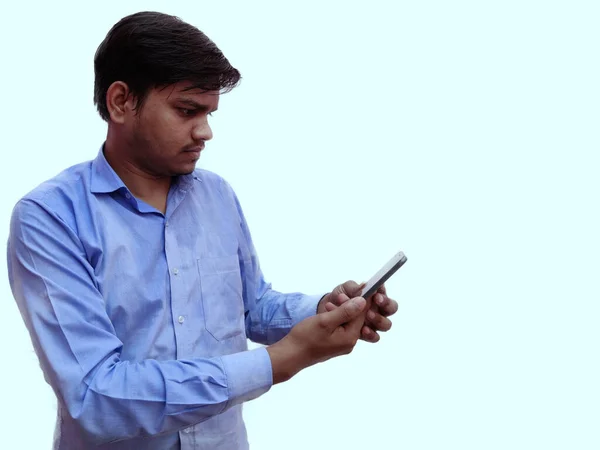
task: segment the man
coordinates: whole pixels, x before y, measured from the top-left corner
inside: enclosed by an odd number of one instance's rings
[[[324,296],[278,293],[263,277],[242,210],[234,191],[220,176],[194,168],[207,141],[213,137],[207,118],[218,108],[219,94],[235,87],[241,75],[201,31],[172,16],[147,12],[125,17],[111,29],[95,55],[95,102],[102,118],[108,122],[108,134],[95,160],[72,167],[37,187],[18,202],[12,216],[8,247],[9,281],[45,375],[59,400],[54,449],[246,449],[248,444],[241,411],[242,403],[264,394],[274,384],[286,381],[304,368],[351,351],[359,338],[373,342],[392,325],[388,317],[397,311],[397,303],[386,296],[384,288],[370,300],[356,297],[362,287],[350,280]],[[247,338],[267,346],[252,350],[247,349]]]

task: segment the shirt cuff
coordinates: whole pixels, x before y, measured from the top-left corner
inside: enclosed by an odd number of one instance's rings
[[[267,392],[273,385],[271,360],[266,349],[262,347],[260,348],[233,354],[222,356],[221,359],[227,378],[229,398],[228,407],[254,399]]]
[[[329,292],[317,295],[304,295],[300,301],[294,303],[294,308],[290,311],[292,323],[292,327],[294,326],[303,320],[316,314],[319,301]]]

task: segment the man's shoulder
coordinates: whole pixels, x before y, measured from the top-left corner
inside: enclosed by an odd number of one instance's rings
[[[57,212],[65,206],[70,206],[80,203],[89,190],[89,181],[92,161],[86,161],[71,166],[63,170],[54,176],[44,181],[32,189],[20,198],[17,204],[34,203],[47,208],[52,211]]]
[[[231,195],[233,193],[233,189],[228,181],[222,176],[216,173],[206,169],[197,168],[194,172],[194,177],[202,184],[205,189],[215,190],[220,192],[223,194]]]
[[[238,197],[231,184],[222,176],[214,172],[204,169],[196,169],[193,176],[198,180],[198,184],[200,187],[199,192],[210,197],[216,198],[218,203],[238,216],[242,214]]]
[[[194,177],[200,181],[204,183],[215,184],[221,184],[224,180],[222,176],[212,171],[206,169],[200,168],[196,168],[194,171]]]

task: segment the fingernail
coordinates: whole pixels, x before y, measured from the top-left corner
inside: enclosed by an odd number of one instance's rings
[[[367,318],[370,320],[374,320],[375,318],[375,313],[373,311],[369,311],[367,314]]]
[[[375,301],[378,305],[381,305],[382,304],[384,299],[383,296],[379,295],[377,295]]]

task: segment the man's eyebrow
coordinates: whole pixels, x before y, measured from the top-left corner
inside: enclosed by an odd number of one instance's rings
[[[193,100],[189,99],[182,98],[179,98],[175,99],[177,103],[182,104],[186,104],[184,105],[189,106],[194,109],[201,111],[208,111],[209,107],[205,105],[199,103]],[[218,109],[215,109],[210,112],[214,112]]]

